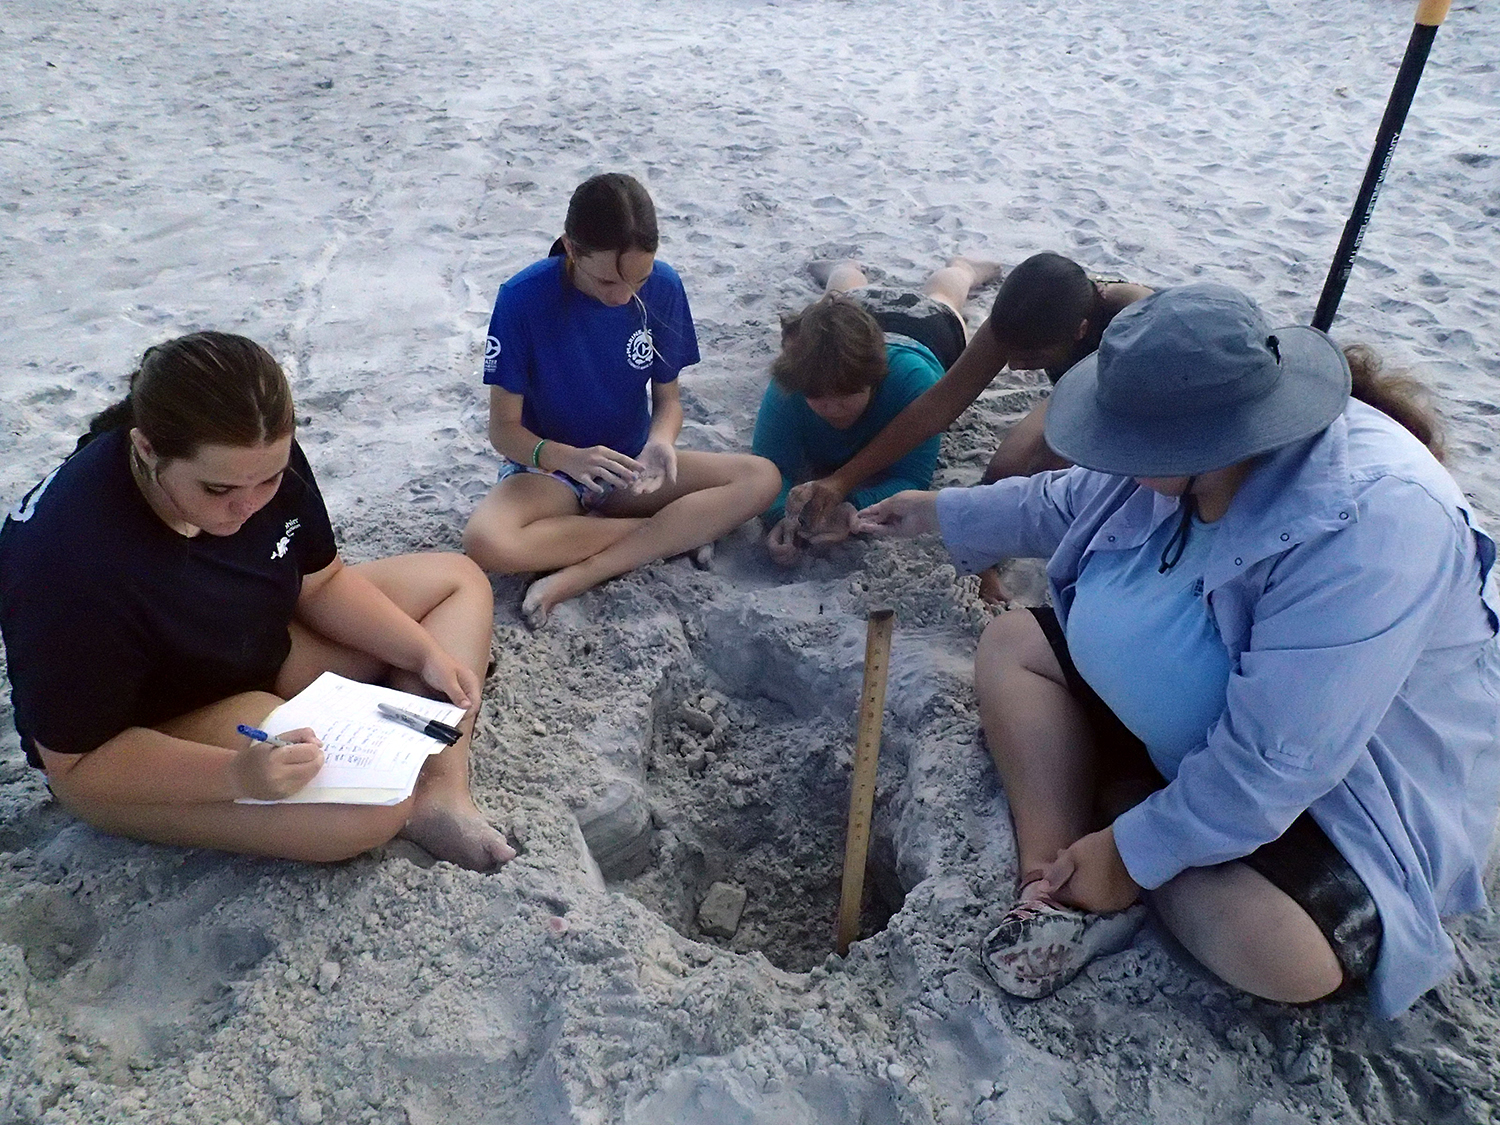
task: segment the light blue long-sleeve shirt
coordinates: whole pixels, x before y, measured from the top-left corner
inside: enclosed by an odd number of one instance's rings
[[[1418,441],[1385,415],[1356,401],[1320,435],[1261,458],[1220,522],[1203,578],[1211,612],[1233,662],[1223,713],[1201,746],[1185,755],[1167,786],[1115,820],[1115,842],[1134,880],[1155,889],[1187,868],[1235,860],[1279,836],[1306,809],[1365,882],[1380,912],[1384,937],[1370,986],[1373,1005],[1384,1017],[1398,1014],[1451,971],[1456,957],[1439,918],[1484,906],[1482,875],[1500,796],[1500,647],[1491,539],[1472,525],[1460,488]],[[1139,549],[1179,505],[1128,479],[1074,468],[974,489],[943,489],[936,502],[942,535],[957,564],[974,572],[1008,556],[1045,557],[1053,602],[1064,626],[1081,562],[1092,552]]]

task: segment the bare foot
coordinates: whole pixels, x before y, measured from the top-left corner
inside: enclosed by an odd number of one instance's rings
[[[996,261],[959,256],[952,259],[947,263],[949,267],[966,271],[973,279],[969,288],[980,287],[1002,276],[1004,272],[1004,264]]]
[[[815,259],[808,263],[808,270],[814,280],[829,292],[841,292],[868,284],[868,279],[859,263],[853,259]]]
[[[564,599],[556,595],[558,573],[554,573],[534,581],[528,588],[523,598],[521,612],[524,621],[530,629],[535,630],[545,625],[552,608]]]
[[[436,858],[472,870],[486,872],[495,870],[515,857],[516,853],[502,834],[488,822],[469,798],[430,793],[417,797],[411,817],[398,835],[416,844]]]
[[[1007,608],[1014,602],[1015,597],[1002,582],[996,569],[992,567],[980,572],[979,594],[982,600],[989,604],[1000,605]]]

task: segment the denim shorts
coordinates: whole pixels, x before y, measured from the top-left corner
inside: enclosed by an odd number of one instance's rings
[[[1307,812],[1302,813],[1281,836],[1240,859],[1293,899],[1315,922],[1328,941],[1344,971],[1346,983],[1368,979],[1378,957],[1383,930],[1376,906],[1364,882]],[[1095,740],[1099,779],[1104,782],[1126,779],[1147,781],[1159,788],[1167,784],[1150,759],[1144,744],[1129,730],[1079,674],[1068,652],[1065,636],[1052,606],[1031,609],[1061,666],[1069,691],[1082,707]]]
[[[565,473],[555,471],[551,472],[527,465],[502,457],[497,477],[497,484],[517,474],[533,474],[551,477],[566,485],[573,491],[581,506],[586,510],[592,510],[602,504],[609,494],[608,487],[602,492],[598,492],[576,481]]]

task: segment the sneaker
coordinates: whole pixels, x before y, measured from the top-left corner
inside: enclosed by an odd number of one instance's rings
[[[1015,902],[1003,916],[999,925],[984,939],[979,956],[987,972],[1003,991],[1020,999],[1044,998],[1075,978],[1094,958],[1115,953],[1127,947],[1145,919],[1145,907],[1138,903],[1116,914],[1092,914],[1064,907],[1044,898]]]

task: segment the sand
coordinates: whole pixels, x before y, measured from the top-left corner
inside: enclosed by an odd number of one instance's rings
[[[977,734],[968,662],[988,611],[935,544],[853,544],[786,575],[742,533],[723,544],[711,572],[668,561],[589,593],[534,636],[519,626],[519,580],[498,581],[497,662],[476,745],[477,798],[525,847],[501,875],[456,871],[402,845],[326,870],[142,845],[98,835],[59,812],[22,759],[4,706],[0,734],[0,1122],[284,1123],[1096,1123],[1490,1122],[1500,1106],[1500,928],[1487,916],[1454,922],[1464,970],[1394,1023],[1374,1020],[1359,995],[1301,1010],[1248,1000],[1212,980],[1154,926],[1052,999],[1028,1005],[999,996],[977,965],[975,945],[1009,900],[1014,858],[1003,800]],[[683,380],[689,448],[746,446],[781,313],[812,299],[808,259],[852,253],[885,283],[913,285],[956,252],[1014,261],[1043,248],[1155,286],[1207,277],[1245,287],[1281,322],[1310,317],[1410,28],[1413,5],[1392,0],[1117,2],[574,0],[544,5],[375,0],[189,4],[23,0],[0,20],[1,495],[15,497],[50,468],[150,343],[195,328],[239,330],[269,345],[292,373],[305,443],[350,559],[457,544],[461,525],[494,476],[478,372],[484,326],[499,282],[546,251],[573,185],[592,172],[622,168],[646,180],[662,214],[662,253],[685,277],[705,357]],[[1451,422],[1454,471],[1492,529],[1500,520],[1491,422],[1499,411],[1500,3],[1481,0],[1455,9],[1438,41],[1334,330],[1420,367]],[[898,610],[865,939],[843,961],[829,955],[866,609],[879,602]],[[1039,375],[1002,377],[945,440],[941,482],[972,483],[1002,430],[1039,396]],[[703,934],[696,909],[715,881],[747,892],[734,938]],[[1010,576],[1031,601],[1042,596],[1034,565]]]

